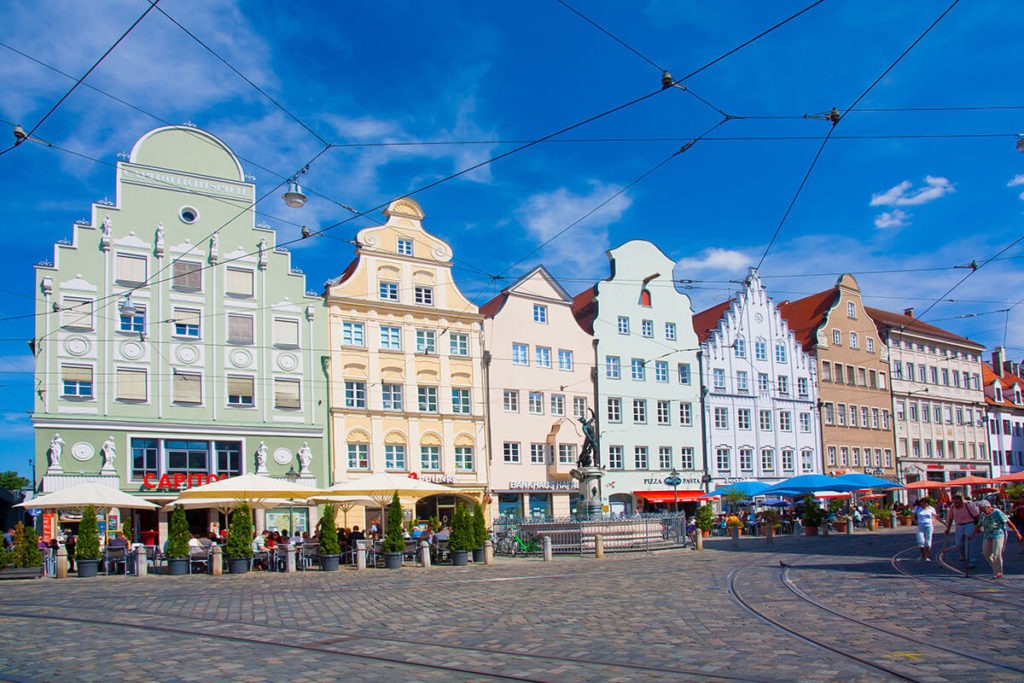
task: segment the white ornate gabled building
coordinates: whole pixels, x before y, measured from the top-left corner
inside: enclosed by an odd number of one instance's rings
[[[814,359],[804,351],[763,286],[755,269],[751,269],[742,289],[731,299],[695,315],[693,320],[703,353],[703,383],[706,388],[707,449],[714,487],[746,479],[772,483],[801,474],[821,473],[820,428],[817,416],[817,381]]]

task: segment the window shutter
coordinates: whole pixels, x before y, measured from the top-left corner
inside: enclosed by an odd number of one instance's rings
[[[138,256],[118,254],[116,258],[116,264],[117,280],[121,282],[140,283],[144,283],[146,279],[147,261],[145,256]]]
[[[186,325],[191,325],[200,326],[200,312],[195,310],[179,309],[175,308],[174,311],[174,319],[177,324]]]
[[[63,300],[61,309],[62,311],[62,323],[64,327],[80,329],[93,329],[92,319],[93,305],[92,300],[67,298]]]
[[[174,400],[178,402],[191,403],[201,403],[201,375],[196,374],[176,373],[174,376]]]
[[[292,346],[298,346],[299,330],[299,325],[297,320],[280,319],[275,318],[273,322],[273,336],[275,345]]]
[[[228,268],[227,273],[226,291],[230,294],[241,296],[252,297],[254,292],[253,273],[251,270],[244,270]]]
[[[275,380],[275,408],[296,409],[300,408],[300,382],[284,380]]]
[[[62,366],[62,377],[63,381],[78,382],[92,382],[92,368],[85,366]]]
[[[173,284],[175,288],[187,290],[201,290],[202,280],[202,268],[201,264],[195,262],[179,261],[175,261],[173,268]]]
[[[253,396],[254,379],[250,377],[228,377],[228,394],[231,396],[244,396],[249,397]]]
[[[230,315],[228,317],[229,326],[228,335],[228,341],[244,343],[253,343],[253,320],[250,316]]]
[[[118,393],[118,398],[124,400],[132,400],[145,401],[147,398],[146,375],[146,371],[142,370],[134,370],[118,369],[117,373]]]

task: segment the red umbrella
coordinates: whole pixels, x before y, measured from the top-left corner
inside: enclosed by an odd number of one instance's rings
[[[859,496],[858,499],[862,501],[867,500],[873,500],[885,498],[886,494],[882,493],[877,493],[875,494],[871,494]]]
[[[947,482],[946,485],[955,487],[969,485],[980,485],[996,483],[993,479],[973,475],[957,479],[953,479]]]
[[[998,477],[993,481],[1000,483],[1004,483],[1024,481],[1024,471],[1022,471]]]
[[[949,484],[945,482],[938,482],[926,480],[921,480],[904,485],[903,488],[908,490],[917,489],[940,489],[949,486]]]

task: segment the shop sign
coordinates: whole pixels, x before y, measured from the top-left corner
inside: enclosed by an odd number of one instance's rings
[[[878,476],[886,474],[884,468],[876,468],[864,467],[864,473],[868,475],[873,475]]]
[[[213,474],[193,473],[188,475],[181,473],[176,473],[172,475],[164,474],[157,479],[156,474],[148,473],[143,478],[142,487],[149,490],[179,490],[185,488],[190,488],[218,481],[223,478]]]
[[[559,490],[574,491],[578,489],[577,481],[571,480],[565,481],[545,481],[541,482],[521,481],[511,481],[509,484],[509,489],[524,490]]]
[[[676,486],[688,484],[698,485],[702,483],[700,476],[689,476],[685,477],[679,477],[679,482]],[[662,485],[667,486],[673,486],[662,478],[647,478],[643,480],[643,485],[654,485],[658,486]]]
[[[437,484],[455,484],[455,478],[453,475],[445,473],[426,473],[418,474],[415,472],[410,472],[409,478]]]

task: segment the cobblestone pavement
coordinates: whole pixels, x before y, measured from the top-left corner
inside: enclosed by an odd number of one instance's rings
[[[779,537],[770,546],[761,538],[711,539],[702,553],[685,550],[595,558],[559,557],[548,564],[537,558],[499,558],[493,566],[413,568],[322,573],[78,578],[0,582],[0,677],[18,681],[291,681],[298,680],[393,681],[487,681],[501,679],[541,681],[734,680],[770,681],[893,680],[1024,680],[1024,644],[1019,623],[1024,597],[1024,558],[1015,542],[1006,550],[1006,578],[994,582],[984,561],[970,578],[941,565],[914,561],[913,536],[902,529],[818,538]]]

